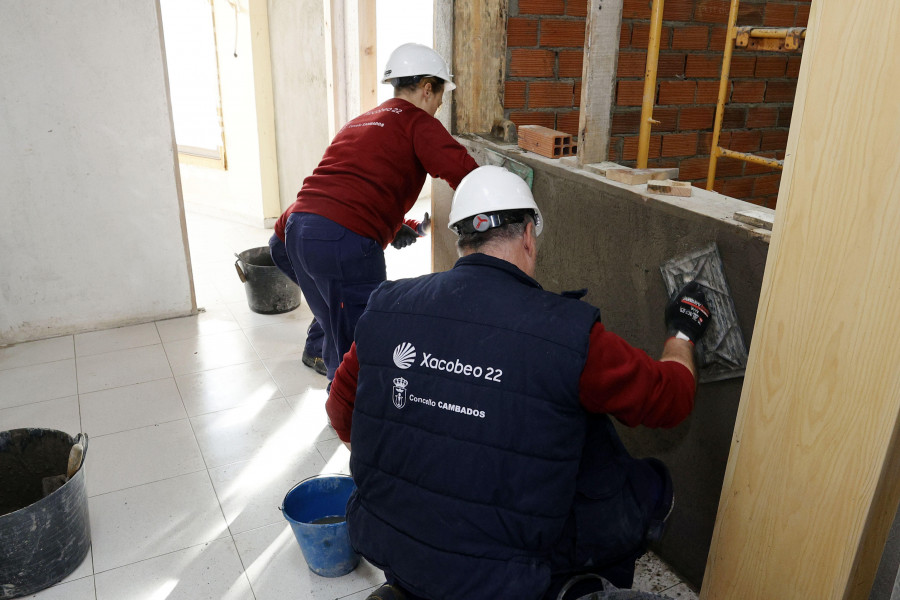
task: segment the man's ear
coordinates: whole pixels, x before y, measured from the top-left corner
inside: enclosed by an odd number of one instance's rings
[[[529,220],[526,224],[526,228],[524,234],[524,241],[526,249],[531,249],[536,247],[536,236],[534,223]]]

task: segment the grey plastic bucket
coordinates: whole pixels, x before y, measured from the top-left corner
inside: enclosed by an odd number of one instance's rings
[[[87,456],[88,436],[81,434],[75,437],[57,430],[29,428],[0,431],[0,598],[5,599],[27,596],[58,583],[73,572],[85,559],[91,544],[90,527],[83,466]],[[83,448],[81,466],[65,483],[44,497],[42,481],[46,478],[66,474],[71,448],[76,443],[81,443]]]
[[[237,259],[235,263],[238,276],[244,285],[249,307],[254,312],[262,314],[279,314],[288,312],[297,308],[301,302],[301,295],[300,288],[289,278],[280,271],[271,258],[269,247],[265,246],[246,250],[236,255]]]

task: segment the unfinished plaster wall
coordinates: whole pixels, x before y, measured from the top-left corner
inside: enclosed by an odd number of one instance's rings
[[[588,288],[586,300],[600,308],[604,324],[630,343],[658,357],[664,338],[663,310],[666,296],[658,265],[672,257],[715,240],[720,249],[742,329],[748,344],[751,336],[768,248],[768,236],[730,219],[735,211],[758,208],[744,202],[696,189],[696,198],[667,200],[640,194],[636,190],[532,154],[523,154],[516,147],[471,140],[468,135],[462,141],[480,163],[485,146],[507,154],[534,168],[534,194],[547,222],[540,240],[537,278],[547,290],[558,291]],[[701,582],[714,523],[743,379],[734,379],[700,386],[694,412],[685,422],[672,430],[620,429],[625,443],[637,456],[656,456],[670,466],[675,484],[677,502],[666,534],[657,549],[664,559],[695,585]],[[444,183],[436,181],[434,193],[435,227],[434,255],[435,271],[450,268],[456,259],[454,239],[446,227],[452,190]]]
[[[194,307],[158,6],[156,0],[138,0],[125,6],[104,0],[69,3],[38,0],[11,5],[0,20],[0,259],[0,345],[189,314]]]

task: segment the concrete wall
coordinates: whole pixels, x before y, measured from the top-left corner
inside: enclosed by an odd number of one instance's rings
[[[666,200],[641,194],[638,187],[625,186],[530,153],[525,155],[512,146],[501,146],[464,136],[463,141],[481,165],[485,146],[507,154],[535,169],[533,192],[547,222],[540,241],[536,279],[552,292],[588,287],[587,301],[599,307],[606,327],[658,358],[665,335],[663,312],[666,296],[658,265],[671,258],[715,240],[722,255],[741,326],[748,344],[751,338],[768,247],[768,235],[730,219],[735,211],[758,208],[750,204],[697,189],[694,198]],[[660,457],[670,467],[675,482],[676,502],[667,533],[657,549],[665,560],[695,585],[702,581],[743,380],[735,379],[700,386],[693,415],[673,430],[620,429],[625,443],[635,455]],[[433,199],[435,215],[435,270],[449,269],[456,260],[454,237],[446,228],[451,192],[445,183],[436,181]]]
[[[268,25],[266,0],[253,0],[231,3],[226,0],[213,0],[214,16],[227,170],[182,163],[181,172],[185,202],[190,210],[261,226],[280,215],[279,186],[276,159],[276,140]],[[295,35],[298,44],[305,40],[294,30],[283,35]]]
[[[86,0],[76,3],[34,0],[9,4],[0,20],[0,281],[0,344],[10,343],[188,314],[194,307],[157,1],[136,0],[125,5],[107,0]]]
[[[280,207],[282,211],[294,201],[305,177],[310,175],[321,159],[334,134],[334,119],[330,89],[328,84],[327,63],[331,60],[330,39],[326,34],[324,4],[321,0],[307,0],[289,1],[269,0],[270,39],[272,58],[279,182],[280,186]]]

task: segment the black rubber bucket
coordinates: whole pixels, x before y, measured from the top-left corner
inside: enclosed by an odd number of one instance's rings
[[[72,573],[86,557],[91,544],[89,517],[83,465],[87,455],[87,436],[80,434],[75,438],[61,431],[29,428],[0,431],[0,598],[5,599],[30,595],[57,583]],[[80,468],[60,487],[44,496],[44,479],[66,474],[71,450],[75,443],[81,443],[83,450]]]
[[[263,314],[279,314],[288,312],[297,308],[301,302],[301,293],[299,287],[289,278],[281,272],[272,260],[268,246],[246,250],[236,255],[237,259],[235,265],[239,278],[244,284],[249,306],[252,311]]]

